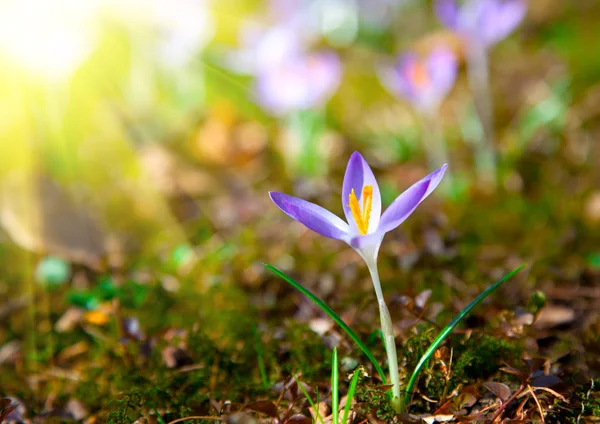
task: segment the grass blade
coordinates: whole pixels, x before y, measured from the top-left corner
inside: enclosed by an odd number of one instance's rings
[[[320,308],[345,331],[348,335],[359,347],[371,362],[381,378],[384,384],[387,384],[387,380],[383,371],[377,362],[369,348],[364,344],[347,324],[325,303],[310,291],[276,268],[266,263],[265,267],[291,285],[307,297]]]
[[[339,424],[338,414],[339,408],[339,390],[338,383],[339,385],[338,366],[338,362],[337,347],[334,347],[332,355],[332,367],[331,382],[332,392],[331,396],[332,410],[332,424]]]
[[[253,325],[253,333],[257,355],[259,370],[263,386],[266,389],[268,389],[270,385],[266,372],[261,341],[258,332],[256,325]]]
[[[361,371],[361,369],[357,368],[354,373],[349,387],[346,399],[342,421],[342,424],[347,424],[351,405],[352,401],[357,385],[358,381]]]
[[[441,344],[450,334],[459,322],[469,314],[473,308],[505,282],[511,278],[526,265],[522,265],[505,276],[489,287],[470,303],[457,314],[446,327],[442,330],[423,355],[416,366],[411,376],[407,386],[404,401],[404,407],[408,407],[414,386],[422,369],[436,350]]]
[[[312,421],[318,421],[322,424],[324,424],[323,418],[320,416],[318,406],[319,401],[318,396],[318,390],[317,393],[317,404],[315,404],[312,400],[309,394],[306,390],[302,385],[300,381],[295,377],[297,376],[292,376],[297,385],[302,392],[309,403],[311,407],[315,412],[316,418],[317,419]]]
[[[155,414],[155,416],[159,424],[166,424],[166,423],[158,411],[154,407],[152,408]]]

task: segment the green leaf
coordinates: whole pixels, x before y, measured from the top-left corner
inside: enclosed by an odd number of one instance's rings
[[[331,376],[332,398],[331,402],[332,404],[332,423],[339,424],[338,414],[339,408],[339,390],[338,383],[339,385],[338,366],[338,362],[337,347],[334,347],[332,355],[332,372]]]
[[[416,366],[410,378],[406,389],[404,401],[405,406],[409,404],[411,395],[420,373],[423,368],[427,363],[436,350],[450,334],[459,322],[467,316],[472,310],[476,306],[505,282],[511,278],[526,265],[522,265],[508,274],[498,281],[489,287],[458,313],[444,329],[443,329],[423,355]]]
[[[600,252],[593,252],[589,254],[588,254],[586,258],[587,263],[592,269],[596,270],[600,269]]]
[[[385,385],[387,381],[383,371],[377,362],[369,348],[363,343],[349,326],[325,303],[310,291],[276,268],[266,263],[265,267],[291,285],[307,297],[320,308],[345,331],[348,335],[358,346],[372,363]]]
[[[67,295],[67,302],[76,306],[83,308],[87,310],[93,310],[97,309],[100,305],[100,301],[92,292],[86,291],[70,290]]]
[[[361,369],[356,369],[353,374],[352,380],[351,380],[347,395],[346,400],[342,422],[342,424],[346,424],[348,422],[348,418],[352,401],[357,385],[359,376],[362,371]]]
[[[316,421],[318,421],[322,424],[324,424],[323,418],[320,415],[318,407],[319,400],[318,399],[318,388],[317,391],[317,398],[316,403],[313,401],[309,394],[301,383],[296,377],[297,376],[292,375],[292,376],[298,387],[302,392],[309,403],[309,404],[315,412],[316,417]]]

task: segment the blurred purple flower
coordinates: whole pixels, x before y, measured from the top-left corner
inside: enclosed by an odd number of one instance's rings
[[[382,66],[379,70],[379,76],[382,83],[391,94],[399,97],[411,103],[418,111],[433,113],[451,89],[456,79],[458,66],[456,58],[452,51],[443,47],[438,47],[425,58],[421,58],[411,53],[399,56],[395,65]]]
[[[256,89],[257,101],[266,109],[276,115],[285,115],[295,111],[305,110],[322,106],[333,94],[339,85],[341,77],[341,65],[338,56],[332,52],[319,52],[308,54],[297,54],[260,71],[257,76]]]
[[[342,189],[342,203],[347,222],[320,206],[286,194],[275,192],[268,193],[272,200],[281,210],[310,229],[326,237],[343,241],[355,249],[365,260],[370,267],[375,266],[379,248],[385,234],[394,229],[407,219],[422,201],[437,187],[445,173],[447,165],[443,166],[410,187],[403,193],[381,214],[382,205],[379,187],[371,169],[360,153],[356,152],[351,156],[347,166]]]
[[[231,55],[228,66],[238,72],[256,75],[282,63],[290,58],[306,52],[311,41],[311,39],[303,35],[291,26],[286,26],[280,25],[268,28],[252,23],[243,26],[241,31],[240,38],[242,47]]]
[[[436,12],[441,22],[449,28],[455,31],[468,42],[486,48],[490,47],[508,36],[519,24],[525,16],[527,7],[525,0],[467,0],[460,8],[455,0],[436,0]]]

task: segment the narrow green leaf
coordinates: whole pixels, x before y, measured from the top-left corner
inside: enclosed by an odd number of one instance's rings
[[[267,376],[264,361],[262,346],[259,334],[256,325],[253,325],[253,333],[257,355],[259,370],[263,386],[266,390],[270,385]]]
[[[153,407],[154,408],[152,408],[154,412],[156,417],[159,424],[166,424],[166,423],[160,414],[157,410],[157,409]]]
[[[351,403],[356,389],[361,370],[357,368],[354,373],[349,387],[347,395],[346,400],[342,422],[342,424],[347,424],[350,410]]]
[[[266,263],[265,267],[291,285],[307,297],[320,308],[345,331],[348,335],[358,346],[372,363],[374,367],[380,376],[384,384],[387,384],[387,380],[383,371],[377,362],[369,348],[363,343],[349,326],[325,303],[310,291],[276,268]]]
[[[413,372],[406,388],[404,402],[404,406],[407,407],[410,401],[413,389],[421,371],[435,351],[450,334],[459,322],[469,314],[473,308],[479,304],[483,300],[505,282],[511,278],[526,265],[522,265],[508,274],[498,281],[489,287],[470,303],[458,313],[444,329],[443,329],[420,359]]]
[[[316,416],[316,420],[321,422],[321,424],[324,424],[323,418],[320,416],[318,406],[319,401],[318,398],[318,390],[317,393],[317,404],[315,404],[306,390],[302,385],[300,381],[295,377],[297,376],[292,376],[294,380],[306,398],[312,408],[315,412]]]
[[[331,402],[332,404],[332,424],[339,424],[338,414],[339,408],[339,390],[338,383],[339,385],[338,366],[338,362],[337,347],[334,347],[332,355],[332,372],[331,376],[332,398]]]

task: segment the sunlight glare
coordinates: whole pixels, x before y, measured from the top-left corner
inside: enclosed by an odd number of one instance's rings
[[[73,73],[93,49],[97,37],[93,20],[98,9],[99,2],[94,0],[81,1],[77,0],[8,0],[0,3],[0,54],[28,70],[51,79],[66,77]]]

